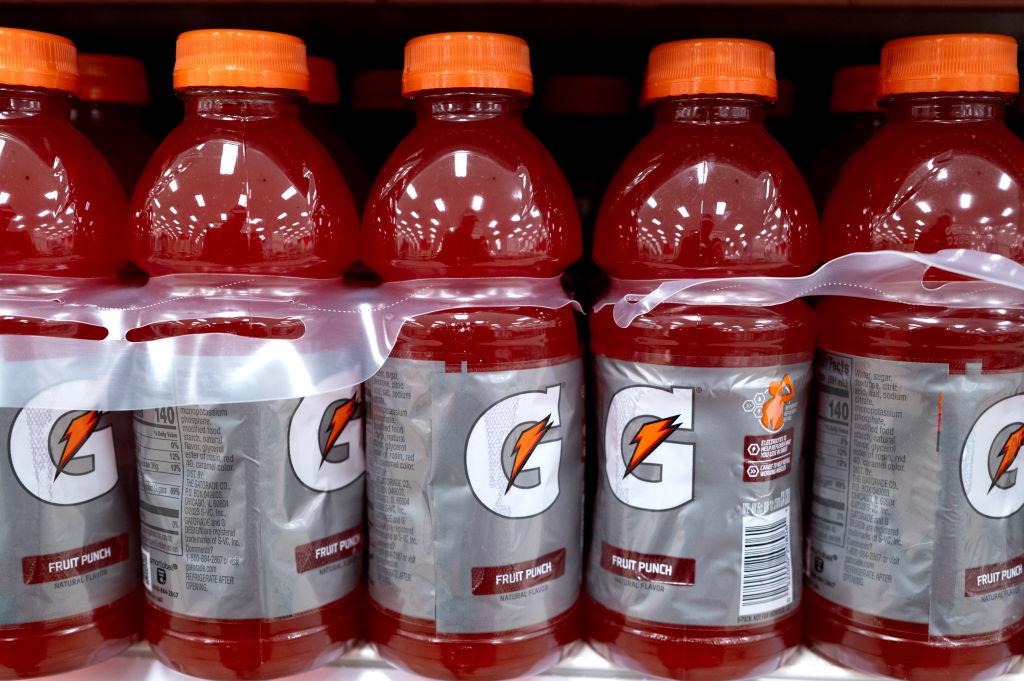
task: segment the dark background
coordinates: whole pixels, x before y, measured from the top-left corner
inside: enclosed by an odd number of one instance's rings
[[[344,101],[352,73],[365,68],[400,67],[404,41],[416,35],[435,31],[480,30],[513,33],[529,40],[539,90],[546,74],[557,72],[604,72],[626,76],[638,91],[648,50],[657,43],[680,38],[719,36],[757,38],[771,43],[776,48],[778,77],[795,81],[798,118],[811,120],[826,111],[832,74],[838,66],[876,61],[883,41],[905,35],[945,32],[995,32],[1024,37],[1024,2],[953,2],[864,4],[863,0],[821,0],[809,3],[734,3],[648,2],[644,3],[530,2],[364,2],[342,0],[315,2],[0,2],[0,24],[58,33],[73,39],[81,51],[131,54],[143,58],[148,65],[157,129],[173,124],[177,109],[170,85],[175,36],[183,30],[213,27],[256,28],[294,33],[307,41],[310,54],[334,58],[338,64]]]

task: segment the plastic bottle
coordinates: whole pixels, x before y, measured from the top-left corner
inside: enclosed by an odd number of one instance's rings
[[[375,69],[356,73],[352,82],[352,96],[348,129],[361,131],[351,141],[357,155],[372,174],[380,171],[393,150],[412,129],[415,122],[413,113],[402,94],[402,69]]]
[[[337,164],[349,187],[357,206],[361,209],[368,193],[370,180],[364,167],[349,145],[336,130],[340,97],[336,66],[332,60],[321,57],[309,57],[307,61],[310,75],[310,88],[308,94],[308,104],[302,109],[302,122],[327,150]]]
[[[351,646],[360,632],[363,476],[362,407],[358,388],[290,400],[218,405],[172,406],[135,412],[135,425],[142,482],[143,568],[147,593],[144,632],[160,661],[181,672],[208,678],[265,678],[296,673],[326,663]],[[300,104],[308,85],[305,45],[293,36],[259,31],[201,30],[179,35],[173,83],[185,104],[185,119],[165,140],[144,173],[132,203],[131,247],[133,259],[150,275],[202,273],[330,278],[339,277],[355,256],[358,220],[346,183],[324,149],[299,122]],[[284,338],[297,331],[288,320],[246,318],[237,320],[198,319],[161,323],[135,331],[134,340],[213,332]],[[340,550],[326,555],[316,549],[333,544]]]
[[[1021,648],[1024,595],[1020,585],[1024,559],[1024,472],[1016,455],[1021,423],[1021,381],[1024,374],[1024,312],[1007,309],[968,310],[920,307],[845,298],[824,301],[820,306],[819,410],[808,565],[807,633],[815,649],[843,666],[915,681],[992,678],[1006,671]],[[1024,261],[1024,146],[1002,122],[1006,105],[1018,89],[1016,42],[1007,35],[947,35],[910,38],[889,42],[883,50],[879,93],[886,109],[886,124],[846,166],[824,213],[826,256],[885,249],[931,252],[946,248],[972,248]],[[934,284],[952,279],[938,272]]]
[[[145,68],[141,61],[130,57],[102,54],[79,54],[79,65],[81,88],[79,99],[72,108],[71,118],[76,127],[99,149],[115,172],[126,192],[130,194],[145,165],[156,149],[157,143],[142,124],[142,112],[149,103],[149,94]]]
[[[613,663],[648,674],[679,679],[738,679],[766,674],[780,666],[800,639],[801,455],[815,333],[813,314],[805,302],[797,301],[774,307],[715,307],[665,303],[624,329],[615,324],[608,306],[590,316],[597,389],[598,486],[588,567],[586,625],[589,642]],[[776,95],[773,48],[761,42],[729,39],[699,39],[660,44],[650,55],[643,98],[654,107],[655,126],[626,159],[610,186],[596,224],[594,260],[613,278],[625,280],[800,275],[818,263],[817,218],[811,197],[793,161],[764,128],[765,111]]]
[[[86,391],[77,380],[46,390],[23,408],[0,408],[3,464],[0,468],[0,556],[0,679],[55,674],[102,661],[118,653],[139,636],[138,528],[134,520],[135,480],[127,414],[54,409],[47,404],[59,390]],[[69,122],[70,97],[79,90],[75,45],[60,36],[0,27],[0,217],[0,273],[81,277],[113,277],[123,263],[125,200],[116,178],[95,148]],[[72,322],[8,316],[0,317],[0,334],[100,339],[105,330]],[[41,360],[46,358],[6,356],[4,362]]]
[[[405,325],[390,358],[367,385],[370,418],[368,423],[369,637],[384,658],[402,668],[433,678],[498,679],[537,673],[557,662],[578,638],[577,604],[581,570],[583,456],[582,431],[582,366],[571,308],[479,308],[420,316]],[[580,229],[572,194],[554,160],[522,124],[521,111],[532,89],[528,46],[516,37],[484,33],[447,33],[419,37],[407,43],[403,90],[416,106],[417,126],[395,150],[375,184],[364,217],[363,260],[387,281],[426,278],[556,277],[580,255]]]
[[[811,166],[808,180],[819,209],[823,210],[829,195],[839,177],[841,170],[852,154],[863,146],[881,127],[884,120],[882,110],[877,101],[877,88],[879,69],[878,65],[861,65],[842,68],[835,73],[829,108],[831,115],[826,132],[826,141]]]

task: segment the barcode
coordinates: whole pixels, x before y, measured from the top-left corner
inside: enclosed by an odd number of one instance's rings
[[[150,553],[144,548],[141,549],[142,557],[142,563],[143,583],[146,589],[152,591],[151,570],[151,560]]]
[[[765,516],[744,516],[743,523],[742,573],[739,616],[762,614],[786,606],[793,601],[793,583],[790,535],[790,510],[788,506]]]

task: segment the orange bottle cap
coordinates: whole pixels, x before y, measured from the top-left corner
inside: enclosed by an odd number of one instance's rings
[[[426,90],[475,88],[513,90],[529,95],[533,93],[533,82],[527,42],[517,37],[492,33],[441,33],[422,36],[410,40],[405,46],[405,64],[403,74],[403,96]]]
[[[878,95],[882,96],[909,93],[957,92],[986,92],[1016,94],[1019,89],[1016,40],[1010,36],[990,34],[948,34],[911,37],[891,41],[883,47]]]
[[[309,81],[305,44],[297,37],[285,34],[263,31],[232,29],[210,29],[185,32],[178,36],[173,80],[175,88],[208,87],[275,89],[291,90],[304,93],[308,91]]]
[[[321,57],[308,57],[307,62],[309,74],[309,80],[308,101],[313,104],[336,105],[340,104],[340,93],[338,83],[336,65],[332,60]]]
[[[549,76],[544,83],[543,109],[546,113],[580,115],[625,115],[629,113],[631,103],[630,86],[626,79],[614,76],[595,74],[564,74]]]
[[[352,100],[352,109],[367,111],[400,110],[405,108],[406,103],[402,91],[402,69],[379,69],[360,72],[353,77]]]
[[[79,89],[79,80],[76,49],[71,41],[63,37],[51,34],[27,30],[0,27],[0,84],[59,90],[77,94]]]
[[[141,61],[131,57],[113,55],[81,53],[78,57],[78,65],[81,83],[79,98],[83,101],[94,102],[108,102],[144,105],[149,104],[149,94],[145,68]]]
[[[767,43],[742,39],[694,39],[665,43],[654,48],[650,54],[642,99],[645,103],[657,99],[679,96],[711,94],[742,94],[760,96],[774,101],[777,94],[774,51]]]
[[[878,85],[880,70],[879,65],[859,65],[839,69],[834,75],[832,92],[830,100],[830,111],[834,113],[869,112],[882,111],[878,104]]]

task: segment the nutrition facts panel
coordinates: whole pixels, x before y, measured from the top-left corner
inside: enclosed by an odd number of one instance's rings
[[[835,354],[827,354],[824,359],[825,365],[819,368],[819,394],[812,508],[814,540],[844,547],[847,525],[847,509],[849,497],[851,425],[851,395],[852,359]]]
[[[177,411],[172,408],[159,408],[135,412],[134,418],[140,491],[140,519],[143,545],[171,555],[182,555],[182,506],[184,479],[184,472],[181,436],[176,423]]]

